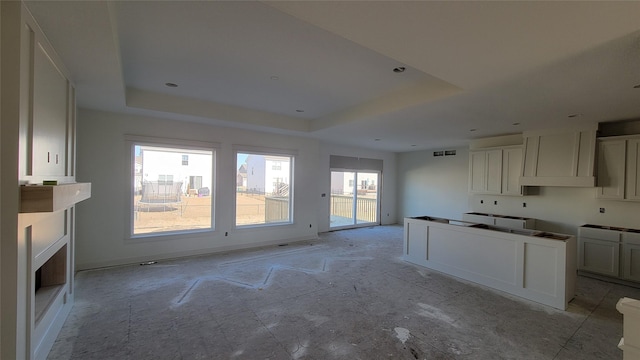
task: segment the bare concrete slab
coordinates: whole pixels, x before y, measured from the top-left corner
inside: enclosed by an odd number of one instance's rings
[[[614,308],[620,297],[640,298],[640,289],[579,277],[578,294],[567,311],[560,311],[416,266],[402,261],[402,226],[383,226],[325,233],[317,241],[161,262],[146,266],[135,265],[80,272],[76,277],[76,300],[75,305],[50,354],[50,359],[374,359],[622,359],[622,352],[617,348],[622,332],[622,317]]]

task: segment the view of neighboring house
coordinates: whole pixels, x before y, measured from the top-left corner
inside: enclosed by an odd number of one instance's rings
[[[242,179],[246,191],[249,192],[263,194],[273,196],[288,196],[290,180],[290,157],[282,156],[267,155],[249,154],[246,158],[245,162],[238,171],[238,180]]]
[[[136,146],[136,160],[135,169],[136,173],[135,186],[136,190],[140,189],[145,182],[171,183],[182,182],[181,190],[185,195],[190,193],[197,194],[203,188],[211,189],[212,179],[212,164],[210,152],[206,152],[195,150],[153,147],[151,146]]]
[[[376,192],[377,189],[378,173],[367,173],[359,172],[357,179],[354,179],[354,173],[350,172],[345,172],[333,171],[331,174],[331,193],[338,195],[352,195],[354,192],[354,185],[359,194],[363,194],[369,192]]]

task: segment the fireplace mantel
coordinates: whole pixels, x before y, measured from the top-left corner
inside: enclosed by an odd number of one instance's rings
[[[20,187],[20,213],[28,213],[53,212],[67,208],[81,201],[88,199],[91,195],[91,183],[67,183],[69,184],[49,185],[25,185]]]

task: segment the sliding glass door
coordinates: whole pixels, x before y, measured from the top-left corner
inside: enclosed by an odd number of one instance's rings
[[[332,229],[371,225],[372,224],[379,224],[379,192],[380,172],[346,171],[332,170],[331,175],[330,218],[330,228]]]

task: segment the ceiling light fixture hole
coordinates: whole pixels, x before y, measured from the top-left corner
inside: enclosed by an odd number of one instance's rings
[[[175,88],[179,86],[175,83],[174,83],[169,82],[165,83],[165,86],[173,88]]]
[[[301,109],[296,109],[295,111],[299,113],[303,113],[305,111]]]

